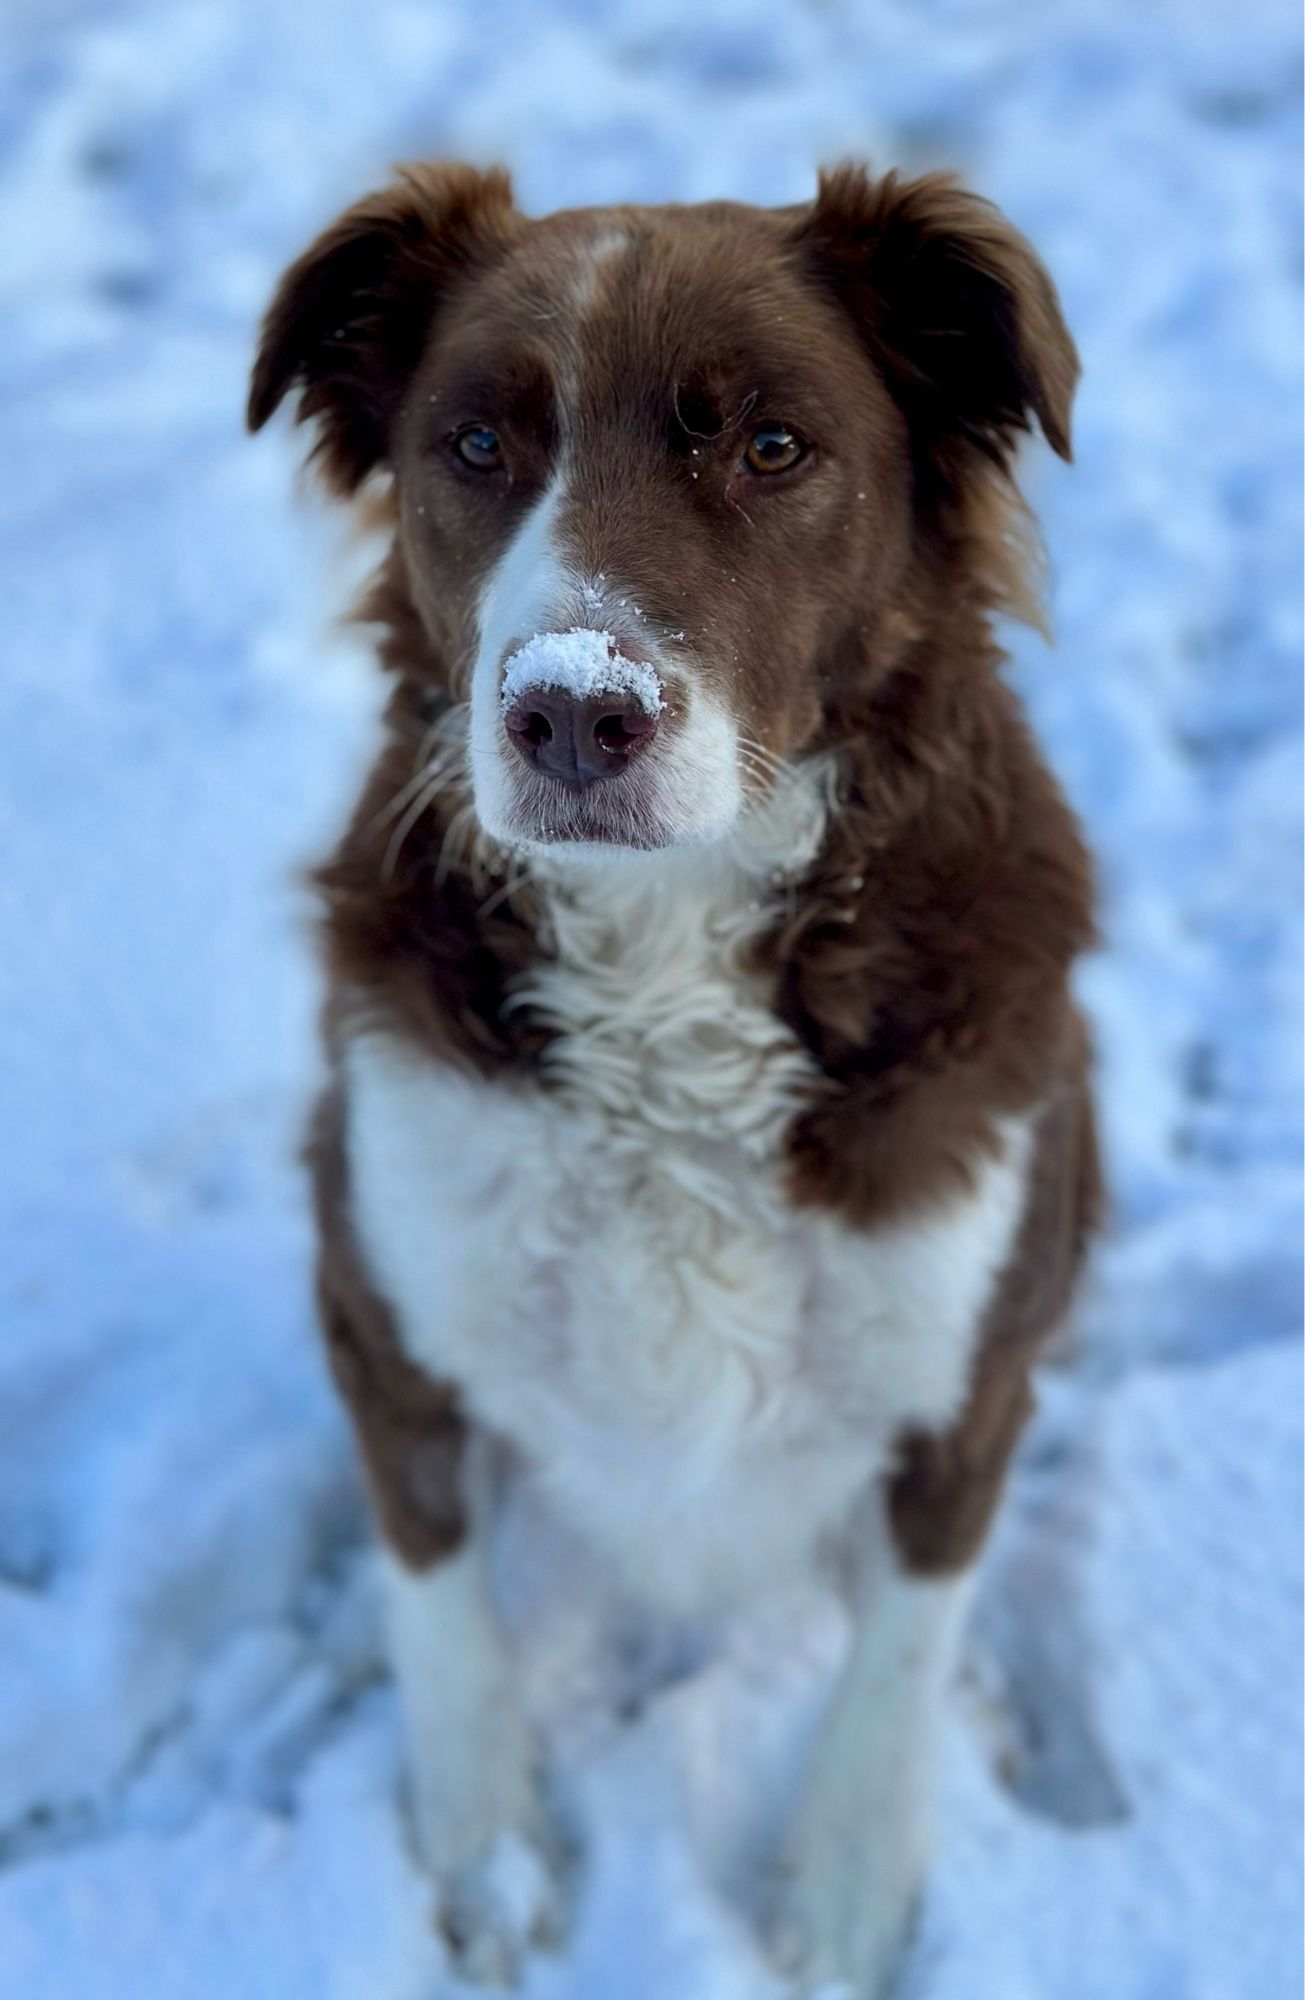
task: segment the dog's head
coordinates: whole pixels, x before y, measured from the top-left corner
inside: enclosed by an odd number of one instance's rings
[[[287,272],[266,319],[248,410],[255,428],[297,387],[299,418],[317,422],[319,464],[335,489],[349,494],[377,467],[393,474],[399,556],[411,598],[450,689],[469,702],[474,803],[486,830],[507,844],[657,847],[710,840],[729,830],[747,796],[766,790],[778,763],[823,740],[833,713],[892,670],[949,584],[938,552],[962,533],[968,497],[1005,475],[1020,434],[1036,423],[1064,456],[1077,363],[1049,278],[1025,241],[988,206],[939,176],[905,183],[846,166],[824,177],[813,204],[770,212],[731,204],[573,211],[531,221],[516,211],[505,175],[459,167],[419,167],[347,213]]]

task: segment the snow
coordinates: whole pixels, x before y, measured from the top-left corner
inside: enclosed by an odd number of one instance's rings
[[[647,714],[659,714],[664,706],[660,682],[650,665],[621,654],[618,641],[608,633],[580,629],[536,635],[510,656],[505,668],[501,697],[505,707],[534,689],[564,689],[579,701],[595,695],[621,694],[630,696]]]
[[[0,687],[0,1739],[0,1992],[6,2000],[437,2000],[447,1989],[394,1805],[399,1753],[355,1470],[312,1331],[297,1140],[313,1076],[314,990],[298,871],[336,827],[375,735],[376,694],[360,643],[328,622],[365,556],[293,480],[299,445],[283,424],[251,444],[239,427],[253,329],[278,269],[333,212],[406,154],[506,157],[531,209],[599,199],[802,198],[814,160],[857,149],[910,167],[956,164],[1032,233],[1056,272],[1086,361],[1072,470],[1029,460],[1053,561],[1057,651],[1018,635],[1014,669],[1101,855],[1108,944],[1083,977],[1101,1048],[1116,1218],[1076,1335],[1051,1368],[989,1565],[946,1758],[944,1834],[908,2000],[1272,2000],[1299,1989],[1300,1576],[1300,725],[1299,26],[1285,0],[827,0],[502,1],[491,23],[474,0],[321,0],[309,20],[296,0],[12,0],[0,31],[0,232],[6,470],[0,513],[7,647]],[[568,1958],[531,1967],[530,2000],[781,2000],[722,1885],[747,1881],[750,1829],[776,1810],[842,1640],[831,1606],[793,1604],[624,1726],[576,1710],[573,1763],[594,1850]]]

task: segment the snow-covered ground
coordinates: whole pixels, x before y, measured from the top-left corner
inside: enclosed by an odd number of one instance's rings
[[[506,158],[528,207],[618,198],[801,197],[815,161],[850,149],[909,164],[958,163],[1035,237],[1057,274],[1086,362],[1075,468],[1030,467],[1054,558],[1058,650],[1018,640],[1018,675],[1103,858],[1110,946],[1083,981],[1100,1029],[1117,1218],[1076,1343],[1051,1374],[989,1569],[947,1756],[945,1829],[911,2000],[1282,2000],[1300,1990],[1299,498],[1299,58],[1292,0],[367,0],[9,0],[0,29],[0,292],[4,304],[0,816],[0,1995],[28,2000],[434,2000],[447,1990],[394,1808],[398,1741],[354,1472],[310,1326],[296,1136],[312,1072],[313,985],[295,871],[333,827],[370,738],[374,694],[356,643],[330,629],[352,558],[332,522],[293,490],[294,441],[240,434],[254,319],[280,266],[337,206],[414,152]],[[763,1631],[625,1726],[573,1730],[594,1855],[570,1957],[531,1968],[532,2000],[767,2000],[778,1993],[706,1868],[782,1781],[787,1734],[818,1693],[839,1639],[826,1606],[792,1606],[780,1647]]]

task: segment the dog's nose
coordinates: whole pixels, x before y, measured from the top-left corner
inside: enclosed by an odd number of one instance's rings
[[[637,704],[611,692],[578,698],[561,689],[539,687],[522,690],[504,712],[504,727],[517,752],[536,771],[566,783],[580,785],[617,776],[652,742],[657,730],[657,718]]]

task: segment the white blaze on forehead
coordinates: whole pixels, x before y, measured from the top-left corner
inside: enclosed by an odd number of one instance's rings
[[[620,654],[617,640],[607,633],[577,628],[562,632],[547,632],[536,635],[509,658],[502,685],[502,702],[505,707],[532,689],[561,689],[579,700],[608,693],[629,696],[650,715],[659,713],[664,705],[661,683],[651,666]]]
[[[558,540],[558,521],[566,499],[567,482],[564,470],[559,471],[521,524],[488,579],[479,606],[479,641],[476,671],[478,678],[486,666],[495,673],[506,649],[552,623],[560,611],[570,579]]]
[[[567,569],[558,546],[557,524],[566,496],[566,474],[560,470],[518,529],[487,579],[478,608],[478,644],[472,679],[469,747],[473,794],[479,819],[489,832],[501,838],[510,836],[512,784],[505,752],[499,694],[500,666],[506,651],[556,620],[568,586]]]

